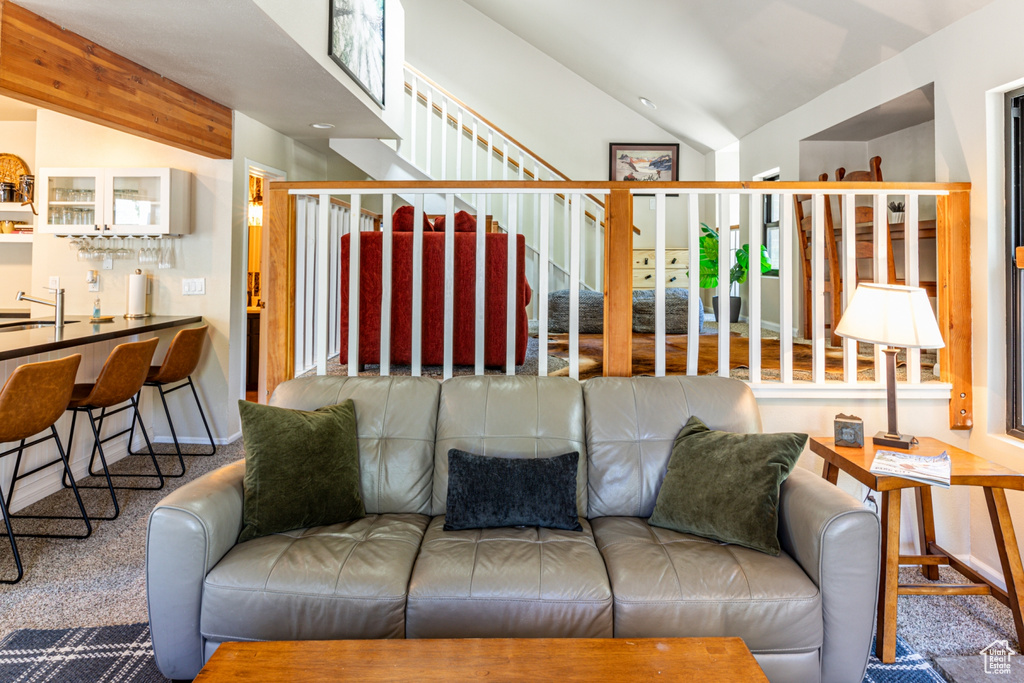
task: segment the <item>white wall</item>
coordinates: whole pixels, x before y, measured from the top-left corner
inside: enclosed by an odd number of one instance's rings
[[[672,143],[677,139],[460,0],[405,0],[407,61],[574,180],[607,180],[609,167],[608,143],[616,142]],[[703,155],[683,144],[681,148],[680,180],[703,180]]]
[[[780,166],[783,180],[797,178],[800,171],[800,140],[927,83],[935,82],[934,161],[936,181],[971,181],[972,258],[971,263],[974,407],[974,428],[968,433],[948,430],[948,408],[944,403],[929,407],[901,404],[901,427],[904,420],[919,424],[918,432],[960,444],[967,434],[970,450],[1019,471],[1024,471],[1024,443],[1003,437],[1005,408],[1005,271],[1003,213],[1003,172],[1002,93],[1020,83],[1024,75],[1024,52],[1011,48],[1018,44],[1017,28],[1024,23],[1024,4],[1013,0],[998,0],[922,41],[889,60],[741,139],[741,172],[747,177],[765,168]],[[969,553],[983,567],[999,567],[983,498],[978,490],[970,493],[970,506],[958,500],[941,503],[937,516],[951,521],[939,524],[939,544],[958,533],[959,525],[951,520],[970,518]],[[773,422],[778,428],[795,428],[807,422],[806,412],[782,410]],[[1012,492],[1008,496],[1016,525],[1024,525],[1024,495]],[[877,419],[865,420],[867,432],[883,422],[880,413]]]

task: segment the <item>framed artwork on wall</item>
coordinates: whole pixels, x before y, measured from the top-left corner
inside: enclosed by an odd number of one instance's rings
[[[329,56],[345,70],[380,107],[384,107],[384,23],[385,17],[384,0],[330,0],[329,35]]]
[[[679,144],[610,143],[610,168],[609,177],[611,181],[678,181]]]

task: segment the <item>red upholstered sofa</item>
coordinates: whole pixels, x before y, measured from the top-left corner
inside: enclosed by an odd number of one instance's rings
[[[453,362],[457,365],[472,365],[475,361],[476,225],[472,216],[462,211],[456,216],[455,251]],[[394,216],[390,361],[395,364],[411,364],[412,316],[412,207],[401,207]],[[422,363],[427,366],[443,364],[444,324],[444,218],[440,216],[433,227],[426,221],[423,239]],[[486,234],[486,255],[484,360],[487,366],[502,366],[506,363],[507,253],[508,235],[499,233]],[[361,236],[359,364],[375,364],[380,362],[380,337],[382,232],[362,232]],[[516,235],[517,246],[515,363],[522,364],[526,356],[528,329],[526,308],[533,294],[525,276],[525,241],[523,235]],[[344,235],[341,242],[340,322],[342,363],[348,355],[348,316],[350,235]]]

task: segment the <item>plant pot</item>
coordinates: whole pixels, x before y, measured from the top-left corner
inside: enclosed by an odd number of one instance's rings
[[[739,321],[742,299],[737,296],[730,296],[730,314],[729,323],[735,323]],[[712,298],[713,309],[716,321],[721,321],[721,317],[719,314],[719,305],[718,301],[719,297],[716,296]]]

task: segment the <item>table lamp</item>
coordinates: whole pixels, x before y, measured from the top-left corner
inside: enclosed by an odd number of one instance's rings
[[[876,446],[906,449],[912,448],[915,442],[914,436],[900,434],[897,425],[896,392],[896,355],[899,348],[939,348],[945,345],[925,290],[917,287],[865,283],[858,285],[851,301],[836,328],[836,334],[845,338],[875,344],[888,345],[883,350],[886,356],[888,431],[878,433],[873,439]]]

